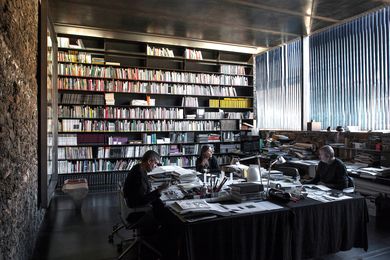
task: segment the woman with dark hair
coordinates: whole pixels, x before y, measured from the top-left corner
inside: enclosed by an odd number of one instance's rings
[[[204,145],[201,149],[200,157],[197,158],[196,163],[196,171],[203,173],[209,172],[210,173],[219,173],[220,169],[217,160],[213,155],[213,152],[212,147],[208,146],[209,145]]]

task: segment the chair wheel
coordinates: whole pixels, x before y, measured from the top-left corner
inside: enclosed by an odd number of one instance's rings
[[[118,244],[117,245],[117,252],[120,253],[123,251],[123,247],[122,243]]]
[[[109,235],[108,239],[109,243],[113,243],[113,235]]]

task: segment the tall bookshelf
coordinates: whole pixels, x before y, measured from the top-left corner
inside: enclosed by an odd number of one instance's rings
[[[98,184],[113,184],[122,179],[147,150],[152,149],[160,153],[164,165],[174,164],[187,168],[195,167],[195,163],[202,145],[208,144],[214,146],[215,154],[220,164],[230,163],[230,153],[240,149],[240,132],[247,131],[247,125],[254,125],[253,99],[254,95],[252,55],[240,53],[138,42],[129,42],[100,38],[82,38],[69,35],[62,35],[59,39],[58,58],[58,161],[59,185],[67,178],[87,177],[91,185]]]

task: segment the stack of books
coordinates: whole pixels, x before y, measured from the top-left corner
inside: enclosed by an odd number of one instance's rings
[[[114,93],[105,93],[105,104],[108,105],[115,105],[115,98]]]
[[[263,198],[262,193],[264,189],[263,184],[245,182],[243,183],[239,183],[230,185],[231,191],[231,196],[233,200],[240,203],[242,202],[254,200],[260,200]]]

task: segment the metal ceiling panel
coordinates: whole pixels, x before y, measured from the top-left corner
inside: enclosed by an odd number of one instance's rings
[[[317,2],[314,7],[314,14],[320,16],[327,17],[331,17],[335,19],[341,20],[348,19],[355,16],[359,15],[368,11],[376,9],[382,6],[384,1],[378,1],[356,0],[322,0]]]
[[[382,5],[384,1],[342,0],[209,0],[134,0],[130,1],[124,0],[109,1],[103,0],[58,0],[49,2],[53,23],[75,25],[108,30],[150,34],[196,40],[219,42],[231,44],[237,44],[267,48],[276,46],[296,38],[338,23],[348,18],[378,7]]]

